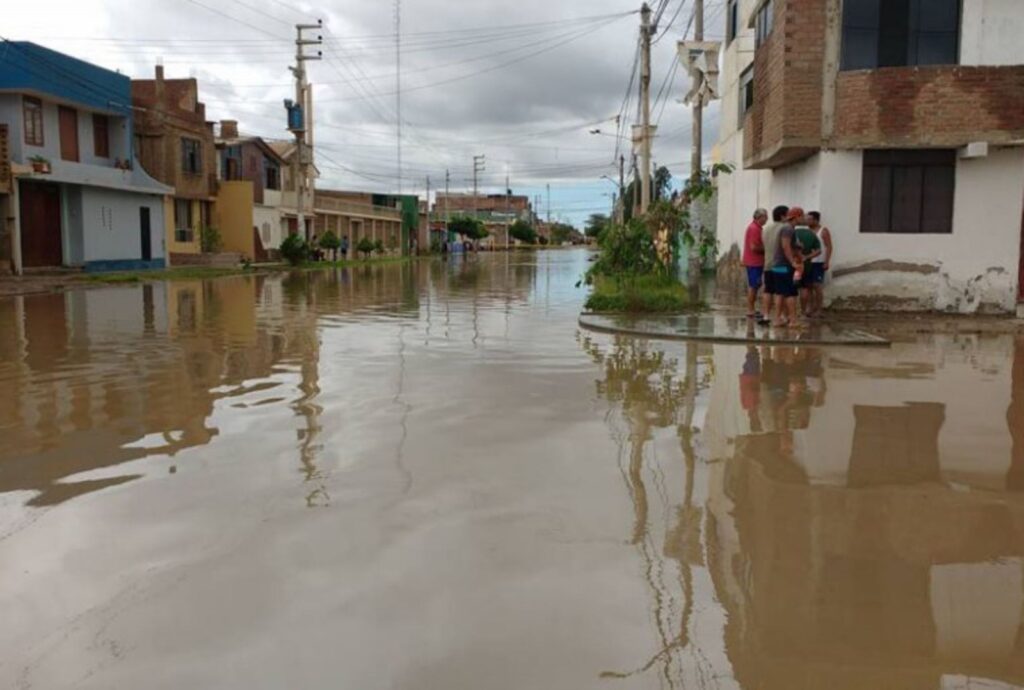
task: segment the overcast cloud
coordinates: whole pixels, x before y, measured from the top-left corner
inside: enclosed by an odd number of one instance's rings
[[[453,192],[470,188],[473,154],[486,154],[486,171],[479,182],[483,191],[502,191],[506,172],[516,193],[540,194],[548,182],[552,187],[552,215],[579,222],[591,212],[608,208],[614,187],[599,180],[602,175],[617,177],[614,117],[622,106],[636,48],[639,3],[616,0],[476,0],[403,0],[401,7],[402,49],[403,191],[423,193],[428,174],[434,189],[442,185],[448,168]],[[288,65],[293,64],[294,22],[325,20],[323,61],[309,64],[314,93],[320,186],[385,191],[397,190],[394,4],[391,0],[130,0],[43,0],[4,8],[3,37],[34,41],[135,77],[151,78],[156,60],[162,59],[168,77],[196,76],[209,119],[237,119],[244,132],[285,139],[282,100],[294,94]],[[685,174],[689,155],[689,112],[679,103],[688,82],[679,69],[664,104],[655,102],[654,117],[662,113],[654,160],[669,166],[676,177]],[[675,59],[675,42],[681,38],[691,12],[692,0],[669,0],[661,28],[679,11],[674,24],[654,49],[652,98],[657,94]],[[709,2],[708,38],[722,35],[722,2]],[[705,141],[714,142],[717,107],[712,108]],[[635,94],[627,118],[636,118]],[[630,143],[622,140],[621,149],[629,159]]]

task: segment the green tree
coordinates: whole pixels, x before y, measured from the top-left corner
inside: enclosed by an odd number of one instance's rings
[[[309,253],[309,248],[305,240],[297,234],[292,233],[288,235],[283,241],[279,248],[282,256],[290,264],[294,266],[302,263],[308,259]]]
[[[337,252],[341,245],[341,242],[337,235],[332,231],[328,230],[319,238],[319,244],[322,249],[331,251],[333,260],[337,261]]]
[[[537,234],[534,228],[528,223],[520,219],[515,221],[509,228],[509,234],[511,238],[527,244],[536,244],[537,240]]]
[[[671,187],[672,175],[667,167],[661,166],[655,170],[653,181],[653,200],[668,200],[671,195]]]
[[[356,251],[361,254],[362,254],[364,259],[368,259],[370,255],[375,249],[375,245],[374,241],[367,237],[361,237],[355,247]]]
[[[590,215],[585,224],[585,235],[588,237],[597,238],[611,222],[608,215],[599,213],[595,213]]]
[[[379,255],[383,255],[386,251],[385,246],[382,240],[380,238],[374,242],[373,247],[373,251]]]
[[[488,236],[488,233],[482,222],[477,219],[467,216],[456,216],[451,218],[448,224],[449,230],[461,235],[470,240],[481,240]]]
[[[552,225],[550,233],[552,244],[560,245],[570,240],[573,235],[576,231],[572,225],[560,222],[557,222]]]

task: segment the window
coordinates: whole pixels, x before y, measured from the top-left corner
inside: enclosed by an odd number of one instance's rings
[[[276,165],[267,164],[265,170],[265,188],[269,190],[280,190],[280,179],[279,170]]]
[[[728,0],[726,22],[726,47],[736,38],[738,33],[739,19],[739,15],[738,0]]]
[[[202,148],[200,140],[186,138],[182,138],[182,170],[187,173],[198,174],[202,172]]]
[[[26,145],[39,146],[44,146],[43,110],[42,103],[39,99],[25,96],[23,100],[24,136]]]
[[[753,64],[740,75],[739,104],[739,125],[742,127],[744,116],[753,105],[754,99]]]
[[[864,152],[864,162],[860,228],[862,233],[920,233],[947,234],[952,232],[956,160],[956,150],[870,150]]]
[[[756,19],[756,24],[755,45],[758,47],[766,41],[772,32],[774,20],[774,4],[773,0],[768,0],[760,6],[757,12]]]
[[[96,157],[103,158],[109,158],[109,124],[107,116],[99,114],[93,114],[93,125],[94,153]]]
[[[961,0],[845,0],[843,12],[842,70],[854,70],[896,66],[958,64]]]
[[[192,205],[190,200],[184,199],[176,199],[174,209],[175,231],[175,241],[180,242],[192,242],[194,238],[192,215]]]

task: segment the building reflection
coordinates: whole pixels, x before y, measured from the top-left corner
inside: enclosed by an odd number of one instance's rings
[[[719,390],[707,426],[718,425],[720,463],[714,465],[708,503],[717,526],[706,545],[717,596],[727,615],[725,642],[735,678],[747,688],[951,688],[994,679],[1006,687],[1024,686],[1024,505],[1000,479],[1024,418],[1012,420],[1009,434],[998,402],[1008,396],[1019,404],[1022,382],[1018,377],[992,376],[980,360],[999,361],[1000,345],[980,343],[976,352],[937,352],[932,360],[901,362],[887,353],[772,352],[773,366],[763,369],[758,395],[770,398],[775,428],[758,429],[752,421],[746,429],[728,414],[730,396]],[[987,437],[979,446],[1001,450],[1002,459],[981,460],[972,467],[959,453],[969,430]],[[743,371],[737,396],[748,402],[753,396],[747,370],[727,348],[716,349],[716,362]],[[966,420],[959,414],[970,391],[962,386],[971,376],[984,390],[969,399],[976,408]],[[1011,360],[1019,362],[1023,343],[1017,342]]]
[[[734,687],[782,690],[832,688],[1024,688],[1024,498],[1020,494],[1024,391],[1024,339],[964,339],[878,351],[770,346],[715,346],[707,358],[695,348],[612,338],[606,346],[585,338],[583,344],[601,370],[597,394],[609,404],[608,425],[622,446],[623,477],[635,510],[629,533],[640,557],[636,571],[649,590],[658,643],[630,668],[600,669],[603,678],[620,679],[649,674],[665,687]]]

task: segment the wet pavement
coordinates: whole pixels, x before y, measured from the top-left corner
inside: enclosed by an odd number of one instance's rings
[[[883,688],[948,690],[1024,688],[1024,339],[1011,336],[915,335],[886,349],[667,342],[591,333],[576,326],[584,295],[573,286],[587,265],[585,252],[564,251],[283,275],[100,288],[0,300],[0,688],[295,688],[424,689],[729,688],[758,689]]]

